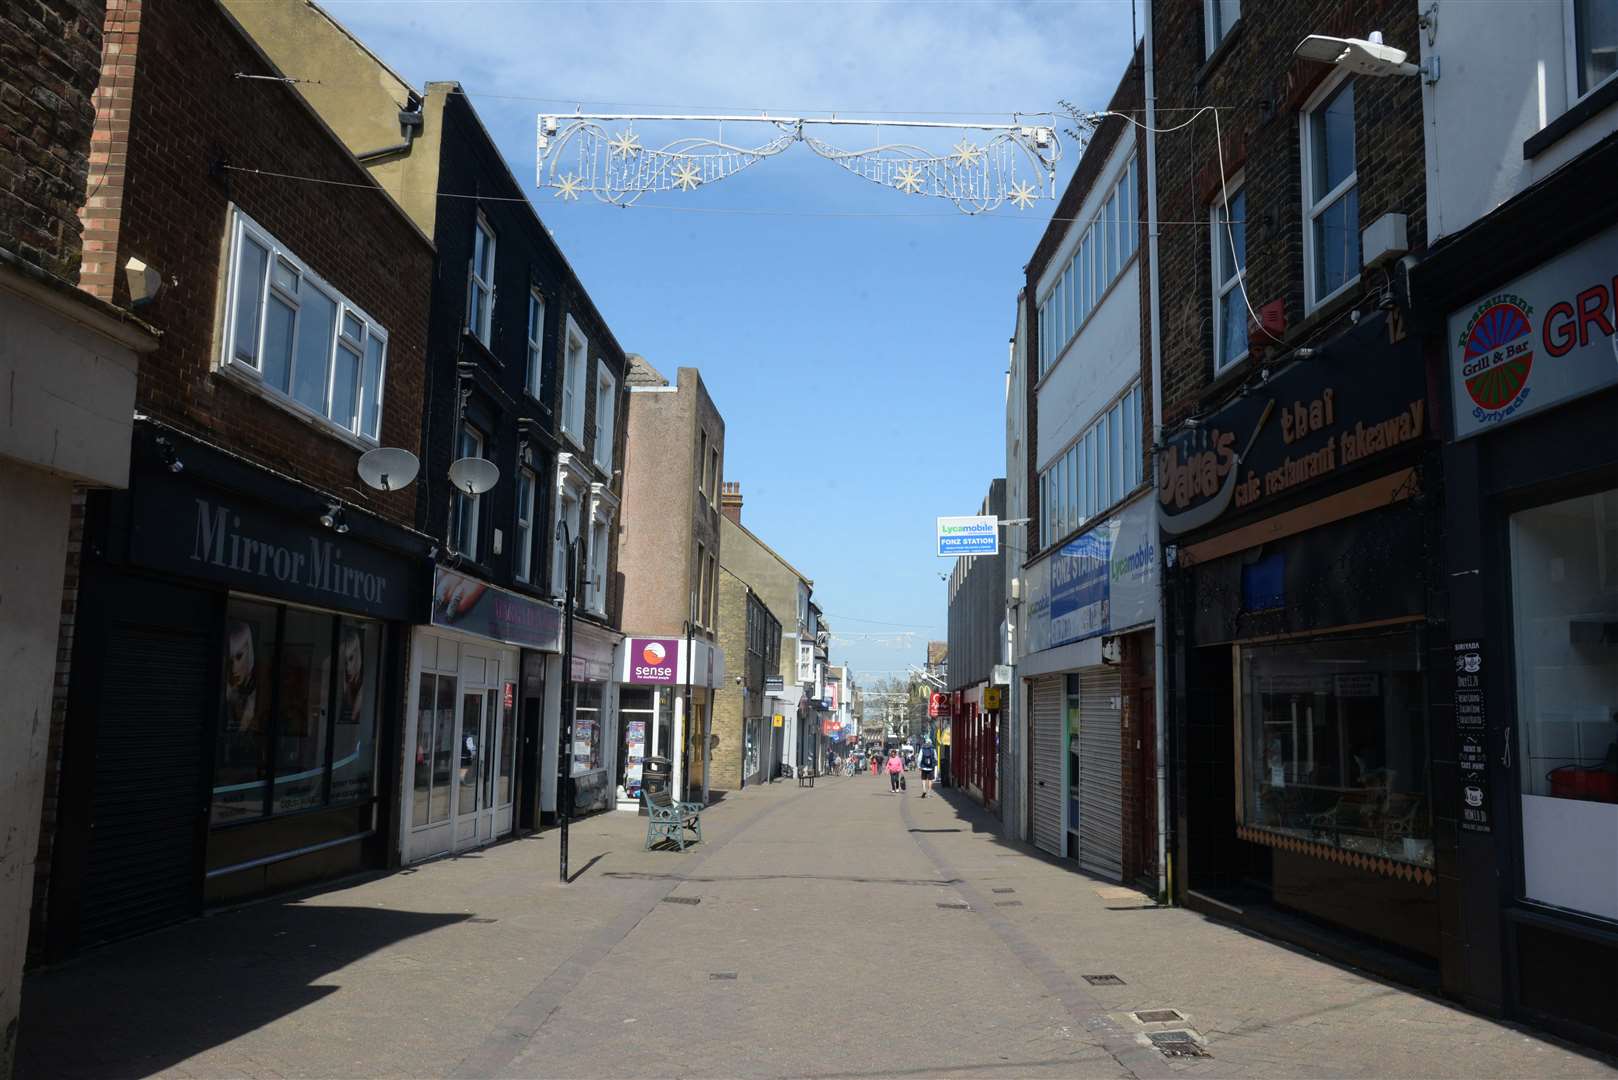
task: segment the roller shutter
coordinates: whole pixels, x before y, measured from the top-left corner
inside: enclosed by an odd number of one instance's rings
[[[1114,669],[1089,669],[1080,673],[1080,786],[1079,861],[1083,870],[1120,880],[1122,876],[1122,812],[1121,675]]]
[[[1036,847],[1059,857],[1064,856],[1062,812],[1063,730],[1063,681],[1060,675],[1043,677],[1033,681],[1033,706],[1031,715],[1032,787],[1029,798],[1032,840]]]

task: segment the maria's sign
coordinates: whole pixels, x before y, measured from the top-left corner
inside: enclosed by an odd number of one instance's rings
[[[1183,429],[1168,441],[1161,458],[1158,494],[1164,532],[1174,536],[1210,526],[1230,511],[1243,512],[1280,499],[1304,487],[1374,461],[1395,449],[1431,437],[1424,367],[1415,339],[1390,346],[1385,316],[1371,317],[1320,351],[1191,428]]]
[[[1470,436],[1618,382],[1618,236],[1617,226],[1587,240],[1560,256],[1450,314],[1448,322],[1451,384],[1457,439]]]

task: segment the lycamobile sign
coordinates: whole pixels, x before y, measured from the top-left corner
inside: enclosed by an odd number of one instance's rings
[[[942,557],[952,557],[965,555],[998,555],[998,518],[991,516],[938,517],[937,522],[937,556]]]

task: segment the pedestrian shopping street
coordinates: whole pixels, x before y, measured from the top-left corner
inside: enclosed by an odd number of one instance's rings
[[[891,795],[886,777],[823,778],[811,789],[786,781],[733,793],[704,812],[705,841],[681,851],[643,851],[644,818],[615,811],[578,821],[571,832],[572,885],[559,885],[556,831],[302,895],[245,906],[105,947],[32,975],[25,986],[19,1077],[652,1076],[1455,1076],[1618,1076],[1611,1061],[1357,973],[1086,876],[997,836],[996,823],[953,791],[923,801],[913,772],[905,795]],[[1151,1047],[1150,1033],[1191,1030],[1206,1057],[1168,1056]],[[1142,1025],[1132,1013],[1174,1009],[1184,1020]]]

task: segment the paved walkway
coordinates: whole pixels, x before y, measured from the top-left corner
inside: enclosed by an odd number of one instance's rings
[[[704,815],[706,842],[681,853],[643,853],[644,821],[626,813],[595,816],[572,829],[573,885],[557,884],[555,834],[510,843],[296,900],[255,905],[111,946],[28,978],[18,1076],[335,1077],[542,1076],[861,1077],[894,1076],[1301,1076],[1618,1077],[1613,1062],[1315,959],[1177,909],[1162,909],[999,840],[977,808],[957,799],[891,795],[885,778],[825,779],[812,791],[784,783],[731,796]],[[1149,1032],[1190,1031],[1208,1056],[1169,1058],[1150,1046]],[[1142,1025],[1132,1012],[1173,1008],[1184,1020]],[[1121,981],[1093,986],[1083,977],[1102,973]]]

